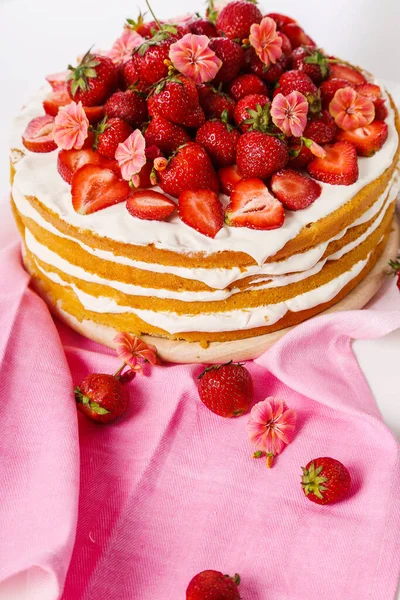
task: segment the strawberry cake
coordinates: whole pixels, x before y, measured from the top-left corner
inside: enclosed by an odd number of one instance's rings
[[[36,288],[54,311],[79,331],[112,330],[208,344],[257,336],[297,324],[338,302],[367,276],[385,247],[392,225],[398,188],[400,118],[390,96],[369,73],[323,51],[292,18],[274,13],[264,15],[257,3],[235,0],[217,12],[211,4],[205,16],[191,15],[165,22],[128,19],[119,38],[109,51],[90,50],[65,71],[47,77],[46,83],[16,117],[11,148],[13,211],[22,236],[23,260]]]

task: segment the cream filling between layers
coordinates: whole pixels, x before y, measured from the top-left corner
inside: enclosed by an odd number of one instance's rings
[[[274,255],[285,246],[287,242],[296,237],[304,227],[327,216],[351,200],[361,189],[384,173],[391,165],[398,146],[398,135],[396,130],[394,112],[390,106],[388,96],[384,94],[388,102],[389,114],[387,120],[389,131],[388,140],[380,151],[370,158],[359,158],[359,180],[351,186],[334,186],[322,183],[322,193],[319,199],[308,208],[300,211],[287,213],[284,225],[280,229],[268,232],[224,226],[214,239],[207,238],[183,223],[176,215],[166,222],[155,222],[136,219],[129,214],[124,202],[89,215],[79,215],[73,209],[71,199],[70,186],[63,181],[57,170],[57,152],[42,154],[24,151],[24,156],[15,163],[16,172],[14,186],[22,195],[35,197],[67,223],[92,232],[100,236],[124,243],[145,246],[152,244],[158,248],[185,254],[201,252],[207,255],[223,251],[244,252],[253,258],[258,265],[262,265],[266,259]],[[42,101],[49,88],[43,88],[38,94],[21,112],[15,123],[14,139],[11,147],[18,150],[22,148],[20,136],[31,118],[42,113]]]

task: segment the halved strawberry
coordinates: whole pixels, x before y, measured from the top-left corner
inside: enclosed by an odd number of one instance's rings
[[[275,198],[270,193],[268,189],[260,179],[253,178],[240,181],[235,187],[231,196],[230,202],[225,211],[225,221],[228,225],[238,227],[247,227],[251,229],[268,230],[279,228],[283,225],[285,216],[283,205]]]
[[[104,105],[101,105],[97,106],[89,106],[91,107],[84,106],[83,108],[88,119],[91,124],[94,124],[98,122],[103,119],[104,115]]]
[[[218,177],[220,181],[222,193],[230,196],[233,190],[237,183],[243,179],[243,177],[238,168],[236,164],[226,167],[220,168],[218,172]]]
[[[27,126],[22,136],[22,140],[25,147],[32,152],[41,153],[48,153],[58,148],[53,138],[54,117],[50,115],[44,115],[32,119]]]
[[[322,189],[320,184],[306,175],[291,169],[283,169],[272,176],[271,183],[271,188],[275,195],[285,208],[295,211],[304,209],[311,205],[321,195]]]
[[[97,211],[119,203],[123,201],[129,196],[131,189],[128,182],[120,179],[113,170],[98,165],[86,164],[77,170],[72,177],[72,184],[71,188],[72,202],[75,211],[83,215],[90,214]]]
[[[374,101],[375,111],[375,119],[381,121],[385,121],[385,120],[388,116],[388,110],[386,106],[386,100],[383,98],[379,98]]]
[[[359,156],[370,157],[380,150],[385,143],[388,137],[388,125],[382,121],[374,121],[369,125],[349,131],[342,131],[337,135],[337,139],[352,143],[355,147]]]
[[[357,152],[354,145],[346,141],[341,141],[331,145],[324,146],[326,153],[325,158],[315,158],[308,164],[307,169],[310,175],[316,179],[325,183],[336,185],[353,185],[358,179],[359,172],[358,167]]]
[[[356,86],[356,91],[363,96],[367,97],[373,100],[376,99],[381,98],[381,88],[377,85],[370,83],[363,83]]]
[[[184,191],[179,195],[178,204],[178,210],[181,220],[186,224],[207,237],[214,238],[223,226],[223,209],[216,193],[209,189],[200,189],[196,190],[188,190]]]
[[[51,74],[46,77],[46,79],[51,86],[54,91],[58,91],[62,89],[67,89],[67,76],[69,75],[69,71],[62,71],[64,72],[59,72]]]
[[[166,219],[173,213],[176,208],[176,204],[164,194],[151,190],[145,191],[136,191],[131,194],[127,201],[126,208],[131,215],[140,219],[161,221]]]
[[[330,79],[336,78],[340,79],[344,79],[349,82],[356,85],[361,84],[367,83],[367,80],[363,74],[358,70],[348,65],[342,64],[331,64]]]
[[[57,166],[58,171],[61,176],[67,183],[71,183],[73,175],[76,171],[86,164],[93,164],[108,168],[119,174],[119,169],[118,164],[115,160],[107,158],[89,148],[84,148],[80,150],[60,150],[58,155]]]
[[[46,113],[47,114],[55,117],[58,113],[60,107],[65,106],[71,103],[71,99],[67,90],[62,88],[47,95],[43,102],[43,107]]]

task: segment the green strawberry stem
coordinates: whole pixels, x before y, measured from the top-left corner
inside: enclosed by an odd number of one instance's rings
[[[108,414],[111,412],[106,409],[90,399],[89,397],[82,393],[82,392],[78,386],[74,390],[75,399],[77,403],[85,406],[89,406],[91,410],[97,414],[102,415]]]
[[[303,472],[302,481],[302,486],[304,491],[307,497],[310,493],[323,500],[323,496],[322,492],[327,490],[327,488],[324,484],[329,480],[322,476],[323,467],[322,465],[317,468],[316,469],[313,461],[308,469],[302,467]]]
[[[153,11],[149,2],[149,0],[146,0],[146,3],[149,9],[152,16],[153,16],[154,20],[161,31],[162,27],[160,21],[158,20]]]
[[[396,275],[400,273],[400,255],[399,255],[396,260],[391,260],[389,261],[389,265],[392,270],[394,275]]]

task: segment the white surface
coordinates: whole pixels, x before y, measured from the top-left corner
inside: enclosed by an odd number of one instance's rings
[[[8,166],[7,162],[9,127],[10,119],[27,98],[36,90],[44,75],[62,69],[78,55],[94,44],[100,47],[108,46],[119,34],[125,17],[136,17],[136,3],[131,0],[113,0],[111,10],[97,0],[69,0],[67,4],[58,0],[0,0],[0,68],[2,92],[0,96],[1,133],[0,140],[0,193],[2,198],[8,187]],[[299,19],[304,28],[328,51],[369,68],[376,76],[398,80],[398,32],[400,28],[400,10],[398,0],[337,0],[322,5],[320,0],[270,0],[264,3],[265,12],[274,11],[285,12]],[[399,406],[400,372],[398,365],[400,342],[400,330],[376,341],[359,341],[354,344],[356,354],[381,409],[386,422],[400,438],[400,410]],[[187,0],[153,0],[152,6],[161,18],[187,12]],[[192,4],[193,10],[202,10],[202,1]],[[144,0],[137,3],[144,11]]]

